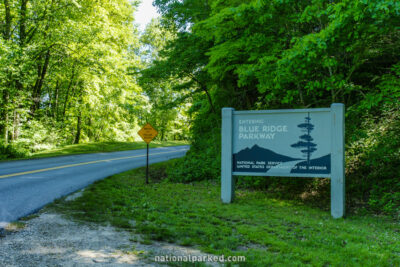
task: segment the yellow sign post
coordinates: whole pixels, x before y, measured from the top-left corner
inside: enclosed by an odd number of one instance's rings
[[[149,156],[149,144],[158,134],[157,130],[155,130],[148,122],[138,133],[141,138],[147,143],[147,147],[146,166],[146,184],[148,184],[148,174]]]

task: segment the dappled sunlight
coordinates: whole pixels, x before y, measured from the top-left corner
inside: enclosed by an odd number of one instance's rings
[[[289,207],[293,206],[293,203],[291,203],[287,200],[275,199],[270,199],[271,202],[281,207]]]
[[[144,259],[147,253],[142,248],[136,250],[131,241],[131,234],[123,231],[117,231],[114,227],[108,226],[102,226],[91,224],[83,224],[68,220],[58,214],[52,213],[42,213],[37,217],[32,219],[27,223],[20,222],[16,223],[12,223],[14,231],[6,230],[4,237],[0,238],[0,266],[63,266],[67,263],[71,266],[90,266],[100,264],[100,266],[127,266],[138,265],[142,266],[148,264]]]
[[[99,251],[93,250],[81,250],[77,252],[76,253],[77,257],[75,259],[79,262],[89,262],[102,263],[125,264],[134,264],[134,263],[139,261],[140,259],[137,255],[133,254],[128,254],[121,251],[115,250],[116,251],[97,250]]]
[[[133,150],[146,148],[146,143],[142,141],[132,142],[109,141],[107,142],[103,142],[85,143],[72,145],[68,145],[48,150],[39,151],[32,154],[32,158],[36,158],[60,156],[77,154],[94,153],[112,152]],[[150,148],[187,145],[190,143],[186,141],[154,141],[150,144]]]

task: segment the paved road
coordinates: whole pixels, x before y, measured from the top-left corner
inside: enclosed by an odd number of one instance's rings
[[[86,154],[29,160],[13,161],[0,163],[0,228],[9,222],[14,221],[24,216],[31,214],[57,198],[67,195],[88,185],[96,181],[117,173],[123,172],[138,167],[145,166],[146,162],[146,149],[134,150],[118,152]],[[170,147],[154,148],[150,149],[149,163],[154,163],[169,160],[167,159],[182,157],[190,147],[188,146]]]

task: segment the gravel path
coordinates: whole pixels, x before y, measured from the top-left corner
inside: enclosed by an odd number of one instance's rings
[[[7,230],[0,233],[0,266],[67,266],[161,266],[154,261],[154,255],[194,256],[209,256],[198,250],[167,243],[155,242],[149,245],[142,244],[136,240],[141,240],[140,236],[127,231],[117,230],[110,226],[101,226],[89,223],[80,223],[70,220],[59,214],[46,210],[39,212],[38,216],[22,223],[13,224],[8,226]],[[214,263],[209,265],[219,266]]]

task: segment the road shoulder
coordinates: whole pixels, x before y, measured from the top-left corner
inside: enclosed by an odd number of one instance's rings
[[[0,239],[0,266],[7,266],[130,266],[161,266],[154,261],[156,255],[187,255],[205,256],[209,255],[195,249],[164,242],[154,242],[145,245],[141,236],[128,230],[117,229],[109,225],[103,225],[87,222],[81,222],[75,221],[49,208],[45,208],[37,214],[26,220],[11,224]],[[72,200],[82,193],[78,192],[65,200]]]

